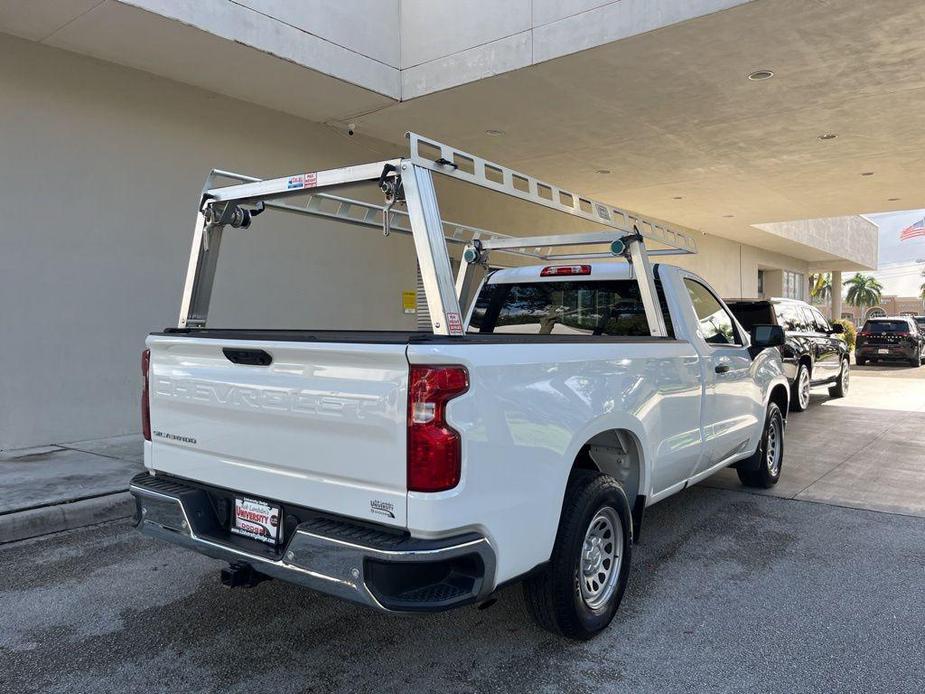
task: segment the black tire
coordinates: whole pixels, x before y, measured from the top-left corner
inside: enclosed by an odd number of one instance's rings
[[[742,484],[749,487],[764,488],[770,488],[777,484],[780,478],[784,453],[784,423],[783,416],[777,404],[772,402],[768,406],[761,440],[755,453],[749,458],[739,462],[736,466],[738,476]],[[769,443],[772,427],[777,427],[774,457],[775,465],[769,455]]]
[[[576,640],[590,639],[609,625],[615,614],[625,591],[631,562],[632,531],[631,508],[623,489],[614,478],[593,471],[575,470],[568,483],[555,543],[549,563],[544,570],[526,579],[523,584],[526,606],[533,619],[545,630]],[[605,580],[609,588],[598,597],[607,599],[599,605],[590,605],[583,594],[582,585],[586,578],[582,570],[583,552],[593,519],[599,523],[600,513],[619,519],[620,528],[613,528],[613,534],[620,533],[619,567],[611,558],[611,571]],[[609,551],[604,544],[598,552],[598,558]]]
[[[921,348],[920,348],[916,355],[914,359],[910,360],[909,364],[917,368],[921,365],[922,357]]]
[[[850,368],[849,362],[846,358],[842,363],[838,378],[835,384],[829,388],[829,395],[833,398],[844,398],[848,391]]]
[[[809,386],[811,375],[808,366],[804,363],[800,363],[798,369],[794,382],[791,388],[791,396],[789,406],[789,410],[793,412],[801,412],[806,410],[809,405]],[[801,389],[804,377],[806,380],[806,391],[801,399]]]
[[[867,360],[862,358],[856,357],[856,364],[859,366],[866,366],[867,362]]]

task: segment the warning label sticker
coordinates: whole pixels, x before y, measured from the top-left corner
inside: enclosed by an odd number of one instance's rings
[[[308,172],[304,174],[304,187],[306,188],[317,187],[317,172]]]
[[[448,330],[450,334],[463,334],[463,328],[460,316],[460,314],[454,312],[446,313]]]
[[[289,177],[287,185],[288,189],[299,189],[304,187],[304,175],[300,174],[301,175],[297,175]]]

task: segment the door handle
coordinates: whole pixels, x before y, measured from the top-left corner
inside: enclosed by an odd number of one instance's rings
[[[270,354],[263,350],[259,349],[243,349],[223,348],[223,353],[226,358],[233,363],[238,364],[260,366],[269,366],[272,362],[272,358]]]
[[[714,367],[714,371],[718,374],[723,374],[729,372],[732,367],[728,364],[724,363],[722,364],[718,364]]]

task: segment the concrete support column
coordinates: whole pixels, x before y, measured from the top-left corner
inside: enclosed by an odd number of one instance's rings
[[[831,303],[832,319],[840,319],[842,311],[842,275],[841,271],[832,271],[831,276]]]

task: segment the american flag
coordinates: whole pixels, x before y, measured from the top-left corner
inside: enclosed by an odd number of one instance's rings
[[[900,241],[904,241],[912,238],[921,237],[925,237],[925,218],[922,219],[903,229],[900,233]]]

